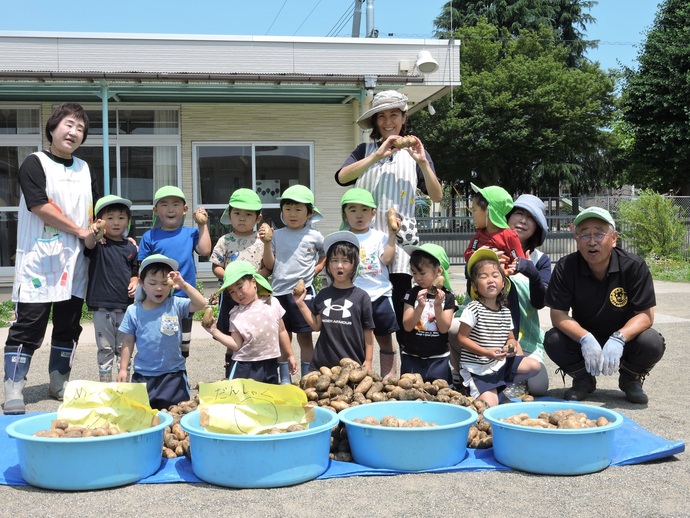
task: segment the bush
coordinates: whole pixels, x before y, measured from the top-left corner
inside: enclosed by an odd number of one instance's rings
[[[688,231],[680,212],[680,207],[673,205],[673,200],[651,190],[641,190],[638,199],[622,201],[619,205],[617,218],[620,229],[621,238],[631,243],[642,257],[679,258],[683,249],[686,235]]]

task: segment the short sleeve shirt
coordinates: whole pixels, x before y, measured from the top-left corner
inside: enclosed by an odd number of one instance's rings
[[[210,258],[210,262],[215,265],[225,268],[232,262],[239,260],[246,261],[253,265],[257,270],[260,268],[263,256],[264,248],[264,244],[259,238],[257,233],[247,236],[239,236],[232,232],[230,232],[219,238],[213,250]]]
[[[230,320],[229,331],[239,333],[243,339],[242,347],[233,353],[233,361],[258,361],[280,357],[279,337],[280,323],[285,311],[277,299],[273,297],[263,297],[248,305],[237,305],[230,312]]]
[[[491,310],[476,300],[469,303],[461,315],[460,322],[466,324],[472,328],[469,338],[476,343],[486,348],[501,349],[505,344],[513,326],[510,310],[506,306],[502,306],[498,311]],[[460,361],[462,366],[473,374],[482,375],[497,371],[505,364],[505,359],[497,361],[485,356],[479,356],[462,348]]]
[[[420,320],[412,331],[403,331],[404,336],[402,349],[404,353],[426,358],[443,355],[449,352],[448,340],[449,333],[439,333],[435,317],[434,304],[434,297],[428,297],[423,311]],[[415,286],[407,292],[403,300],[405,304],[417,307],[417,294],[422,288]],[[454,293],[445,290],[445,298],[443,309],[456,311],[457,305]]]
[[[608,271],[602,282],[596,279],[580,252],[574,252],[560,259],[553,271],[546,296],[546,305],[553,309],[565,311],[572,310],[572,316],[579,324],[599,339],[607,337],[620,328],[637,313],[654,307],[656,303],[652,276],[644,260],[615,246],[612,250]]]

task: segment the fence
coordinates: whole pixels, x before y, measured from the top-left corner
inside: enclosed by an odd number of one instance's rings
[[[547,254],[554,263],[563,256],[576,251],[576,243],[573,237],[573,226],[574,214],[579,207],[599,206],[609,210],[615,220],[618,206],[621,200],[629,200],[631,196],[605,196],[607,197],[553,198],[543,198],[546,208],[546,217],[549,233],[545,243],[540,247],[541,251]],[[419,236],[422,243],[430,242],[443,246],[450,259],[451,264],[458,265],[464,264],[464,251],[475,232],[473,220],[470,216],[457,216],[453,217],[417,217]],[[690,260],[690,197],[673,197],[674,203],[680,207],[681,216],[685,221],[687,230],[685,246],[682,254],[685,260]],[[625,239],[625,228],[619,229],[621,236],[618,241],[618,246],[633,253],[637,253],[635,247]]]

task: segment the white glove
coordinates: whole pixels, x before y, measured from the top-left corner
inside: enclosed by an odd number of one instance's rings
[[[620,360],[623,354],[624,344],[621,340],[610,336],[605,344],[599,361],[599,369],[603,375],[608,376],[617,372],[618,372],[620,365]]]
[[[602,354],[602,350],[601,346],[594,336],[590,333],[588,333],[580,339],[580,342],[586,370],[590,375],[595,376],[600,375],[600,358]]]

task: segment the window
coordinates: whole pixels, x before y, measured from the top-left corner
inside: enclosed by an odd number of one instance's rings
[[[213,247],[219,238],[231,229],[220,223],[220,218],[233,191],[239,188],[251,188],[257,192],[262,201],[262,212],[264,221],[269,221],[277,228],[282,227],[278,198],[283,191],[292,185],[299,184],[311,187],[313,175],[313,143],[299,143],[263,142],[261,143],[197,143],[193,145],[193,159],[196,206],[203,206],[209,211],[209,228]]]

